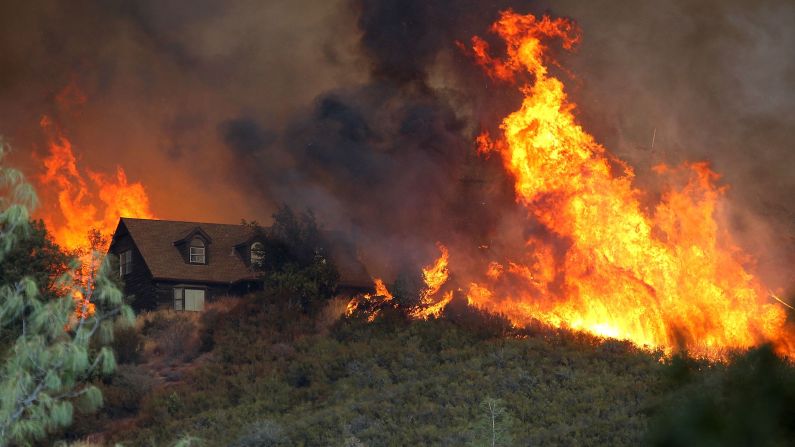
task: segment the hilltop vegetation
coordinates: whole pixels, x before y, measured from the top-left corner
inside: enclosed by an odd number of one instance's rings
[[[141,341],[117,347],[121,360],[132,346],[137,360],[120,366],[119,373],[101,386],[107,405],[98,415],[88,416],[71,429],[71,437],[81,437],[103,429],[105,440],[132,446],[168,445],[189,434],[203,440],[204,445],[255,446],[368,446],[401,445],[477,446],[574,445],[749,445],[786,445],[795,433],[791,409],[795,399],[795,370],[765,347],[740,356],[729,366],[680,356],[662,361],[659,352],[646,352],[624,342],[598,339],[585,334],[540,327],[512,330],[503,319],[460,306],[449,308],[440,319],[412,322],[396,311],[387,312],[370,324],[362,317],[338,318],[342,307],[333,301],[325,311],[313,316],[291,309],[273,296],[262,293],[211,307],[200,317],[163,311],[140,318],[140,335],[129,333],[123,338]]]
[[[438,320],[410,321],[397,313],[388,313],[371,324],[360,318],[344,318],[329,325],[330,314],[311,317],[282,306],[271,296],[262,294],[245,298],[227,309],[210,309],[201,319],[193,347],[206,350],[176,382],[157,387],[138,402],[134,422],[110,434],[109,439],[127,445],[165,445],[187,433],[205,440],[208,445],[457,445],[491,445],[492,435],[498,435],[498,445],[638,445],[648,427],[645,413],[654,406],[661,390],[659,355],[640,351],[629,344],[603,341],[581,334],[546,329],[512,334],[503,320],[466,309]],[[128,388],[142,367],[122,364],[119,374],[103,386],[106,397]],[[184,324],[184,316],[171,313],[155,315],[154,320],[167,319],[172,329]],[[111,419],[115,403],[110,400],[102,414]],[[183,362],[185,351],[175,350],[175,363]],[[491,416],[495,416],[496,431],[491,430]],[[80,425],[88,432],[92,428],[89,422]]]
[[[346,300],[332,300],[335,269],[308,250],[312,256],[285,256],[280,268],[273,268],[267,291],[243,297],[220,300],[201,313],[158,311],[139,315],[134,326],[116,326],[112,345],[118,367],[114,374],[91,374],[89,389],[101,391],[104,404],[99,410],[75,401],[74,423],[63,419],[42,445],[91,439],[104,445],[147,446],[181,445],[272,446],[352,446],[427,445],[442,446],[633,445],[788,445],[795,436],[795,368],[765,347],[736,355],[728,365],[679,356],[670,359],[623,342],[537,325],[514,329],[506,320],[453,301],[438,319],[412,320],[404,309],[385,307],[371,323],[367,314],[345,315]],[[39,270],[5,269],[8,283]],[[25,248],[17,254],[23,260],[41,261],[38,249]],[[97,340],[85,349],[92,356],[104,351]],[[4,332],[4,355],[9,355],[13,337]],[[48,244],[41,230],[31,233],[37,244]],[[56,272],[66,258],[57,257]]]

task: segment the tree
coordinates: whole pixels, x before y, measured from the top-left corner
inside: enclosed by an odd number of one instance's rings
[[[26,277],[30,277],[39,285],[42,295],[49,298],[61,297],[64,290],[58,290],[56,283],[60,277],[68,271],[72,260],[50,237],[45,226],[41,220],[31,221],[27,234],[17,240],[13,248],[6,254],[3,262],[0,266],[0,284],[10,284],[19,282]]]
[[[733,354],[727,364],[710,364],[682,355],[669,359],[666,369],[669,385],[672,390],[655,412],[650,424],[647,445],[664,446],[694,445],[707,446],[777,446],[792,445],[795,433],[795,366],[792,361],[778,356],[771,345],[763,345],[745,352]]]
[[[76,284],[74,268],[54,279],[53,286],[66,291],[63,297],[53,299],[44,295],[34,274],[20,277],[6,276],[0,286],[0,328],[17,330],[17,338],[0,355],[3,363],[0,367],[0,445],[28,445],[34,440],[43,438],[49,431],[68,426],[71,422],[75,403],[87,409],[95,408],[103,403],[100,391],[89,383],[97,374],[109,374],[116,368],[113,352],[106,345],[112,337],[113,325],[119,317],[130,322],[134,319],[131,309],[123,304],[121,291],[110,280],[108,262],[105,258],[95,276],[88,277],[82,284]],[[20,172],[1,165],[7,148],[0,141],[0,265],[6,266],[10,256],[36,231],[30,223],[30,212],[37,204],[35,192]],[[73,296],[88,298],[80,312],[75,313]],[[89,315],[87,308],[90,300],[96,310]],[[99,341],[98,348],[92,348],[92,340]]]
[[[318,305],[333,297],[336,292],[340,273],[328,255],[327,244],[311,210],[296,215],[288,205],[284,205],[273,215],[274,223],[269,229],[257,228],[263,241],[258,268],[261,273],[266,288],[287,299],[289,304],[298,307],[304,311],[311,311],[317,309]]]
[[[482,411],[481,416],[477,423],[475,428],[476,436],[476,441],[471,445],[494,447],[511,445],[512,441],[510,434],[510,430],[514,423],[513,419],[506,409],[502,400],[489,397],[481,402]]]

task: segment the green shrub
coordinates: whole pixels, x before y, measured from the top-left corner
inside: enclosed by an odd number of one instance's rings
[[[111,345],[116,355],[116,359],[119,364],[125,364],[136,363],[142,360],[144,349],[144,339],[139,333],[137,329],[134,325],[118,325],[114,330],[114,337]]]
[[[281,425],[271,420],[260,420],[249,425],[244,429],[243,434],[229,447],[273,447],[285,445],[289,445],[289,439]]]
[[[505,316],[496,314],[470,306],[462,299],[454,299],[443,311],[442,317],[458,326],[464,330],[478,338],[484,339],[493,338],[502,338],[514,332],[511,322]]]
[[[768,344],[741,354],[735,354],[728,365],[711,364],[681,356],[674,357],[667,365],[668,384],[675,391],[656,412],[649,435],[648,444],[663,446],[689,445],[742,446],[746,445],[773,446],[791,445],[795,434],[795,366],[790,361],[777,356]]]
[[[286,205],[282,205],[273,216],[274,222],[268,230],[254,226],[258,231],[264,247],[258,269],[263,280],[265,289],[273,292],[290,306],[307,313],[314,313],[324,308],[326,302],[335,296],[340,275],[330,256],[329,243],[324,236],[311,211],[296,214]]]

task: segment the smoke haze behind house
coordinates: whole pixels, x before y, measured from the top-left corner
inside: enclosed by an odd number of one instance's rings
[[[244,218],[266,222],[279,202],[313,209],[327,226],[346,230],[356,237],[374,274],[392,273],[401,264],[427,262],[441,237],[476,244],[509,232],[527,231],[495,160],[481,161],[474,154],[473,138],[483,129],[494,129],[501,117],[518,106],[520,98],[513,88],[492,83],[456,44],[484,34],[501,9],[569,16],[583,28],[583,40],[575,54],[559,54],[560,64],[574,76],[568,84],[583,124],[606,148],[636,167],[638,184],[653,192],[656,186],[649,168],[656,163],[708,159],[730,187],[726,218],[745,247],[758,257],[768,283],[781,287],[795,283],[792,271],[795,228],[795,129],[794,4],[785,0],[760,1],[588,2],[308,1],[250,1],[30,2],[2,5],[0,29],[0,131],[16,149],[16,159],[30,175],[36,175],[36,157],[45,150],[39,119],[45,113],[58,123],[85,164],[106,172],[123,165],[130,179],[146,184],[155,213],[165,219],[234,222]]]

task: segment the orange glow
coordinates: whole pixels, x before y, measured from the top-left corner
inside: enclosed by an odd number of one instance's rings
[[[429,304],[433,297],[438,293],[442,286],[447,280],[449,276],[448,264],[449,260],[449,253],[445,245],[437,244],[441,254],[439,258],[432,264],[422,269],[422,275],[426,288],[421,294],[421,300],[423,304]]]
[[[524,96],[521,108],[503,119],[499,136],[493,140],[485,133],[476,139],[482,153],[498,154],[514,182],[517,201],[552,234],[523,241],[527,258],[490,264],[481,280],[471,282],[466,296],[470,304],[506,314],[518,326],[537,319],[557,327],[569,327],[602,336],[630,340],[641,346],[662,347],[668,352],[683,347],[696,354],[718,358],[729,348],[747,348],[771,340],[781,352],[792,356],[792,331],[786,328],[784,307],[770,299],[766,289],[750,271],[752,265],[715,217],[725,189],[716,185],[719,176],[705,163],[693,163],[677,168],[661,166],[654,171],[670,186],[654,209],[646,212],[640,202],[643,193],[633,186],[634,170],[614,157],[577,123],[574,104],[568,101],[563,82],[549,73],[548,42],[555,39],[569,50],[581,39],[576,25],[565,19],[538,18],[506,11],[491,28],[506,44],[507,56],[503,59],[491,57],[487,43],[475,36],[472,46],[474,57],[494,80],[515,82],[523,72],[531,75],[527,84],[519,87]],[[566,250],[553,250],[553,237],[566,243]]]
[[[86,169],[84,174],[80,169],[71,142],[57,131],[49,140],[48,154],[43,160],[44,171],[39,177],[43,206],[37,217],[43,220],[55,242],[64,249],[78,254],[83,265],[78,280],[97,266],[87,265],[96,261],[89,250],[107,251],[108,246],[93,246],[88,235],[91,230],[97,230],[102,238],[93,241],[107,244],[121,217],[155,218],[150,209],[148,197],[141,183],[129,183],[122,167],[117,167],[115,175],[111,176]],[[72,297],[75,301],[75,315],[78,319],[90,316],[94,311],[94,304],[85,299],[82,294],[77,293]],[[42,129],[52,132],[53,125],[48,117],[42,117],[41,122]]]
[[[85,169],[85,175],[79,167],[71,142],[57,131],[49,142],[49,154],[43,159],[44,171],[39,178],[42,188],[44,209],[41,216],[57,244],[68,250],[86,249],[88,245],[87,235],[89,230],[96,229],[105,237],[113,233],[120,217],[154,218],[144,186],[140,183],[129,183],[125,171],[117,166],[115,174],[110,175]],[[41,119],[42,128],[49,131],[53,125],[47,117]],[[102,251],[108,247],[97,247]]]
[[[449,272],[448,268],[449,260],[449,250],[443,245],[437,242],[437,246],[440,251],[440,257],[431,265],[426,266],[422,270],[422,276],[425,283],[425,289],[420,292],[420,306],[411,314],[418,318],[428,318],[432,316],[438,317],[444,308],[453,299],[453,291],[443,294],[442,298],[437,300],[436,296],[447,281],[449,277]]]
[[[384,301],[389,301],[393,299],[393,296],[388,290],[382,279],[377,278],[374,280],[375,296],[383,297]]]
[[[413,313],[414,317],[426,319],[432,316],[438,318],[441,314],[444,309],[452,300],[454,295],[452,290],[444,293],[441,299],[434,303],[429,303],[427,307],[418,309],[417,311]]]
[[[393,300],[393,296],[387,288],[382,279],[374,278],[374,288],[375,292],[372,294],[364,294],[353,297],[349,302],[346,308],[346,315],[351,316],[357,310],[364,307],[368,308],[368,321],[373,321],[380,312],[380,307]]]
[[[415,318],[427,319],[432,316],[438,317],[446,306],[453,298],[453,292],[449,291],[442,294],[442,298],[436,298],[449,276],[448,264],[449,260],[449,251],[443,244],[436,244],[441,253],[434,263],[423,268],[422,275],[425,286],[420,292],[420,304],[409,311],[409,315]],[[385,306],[396,306],[393,295],[387,288],[382,279],[376,278],[374,282],[375,293],[356,296],[347,304],[346,315],[351,316],[357,309],[365,309],[368,316],[368,321],[373,321],[380,312],[381,308]]]
[[[74,302],[75,307],[75,311],[74,315],[77,320],[84,319],[89,317],[94,314],[95,310],[95,305],[87,299],[85,299],[82,293],[78,291],[74,294],[72,298]]]

